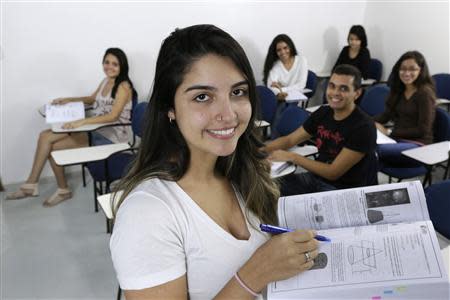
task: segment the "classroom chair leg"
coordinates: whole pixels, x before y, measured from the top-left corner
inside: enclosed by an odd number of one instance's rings
[[[85,164],[82,164],[81,167],[82,171],[83,187],[86,187],[86,183],[85,168]]]
[[[122,291],[121,290],[120,285],[118,288],[117,296],[117,300],[120,300],[121,298]]]

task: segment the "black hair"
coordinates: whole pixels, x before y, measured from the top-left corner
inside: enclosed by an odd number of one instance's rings
[[[267,55],[265,60],[263,74],[263,81],[267,86],[267,82],[268,76],[275,62],[279,59],[276,48],[278,43],[283,42],[285,42],[288,46],[290,48],[290,52],[291,56],[293,56],[297,55],[297,51],[295,46],[292,40],[288,35],[284,34],[279,34],[274,38],[269,47]]]
[[[357,90],[361,88],[361,83],[362,77],[361,73],[357,68],[352,65],[346,64],[343,64],[336,66],[332,72],[332,74],[353,76],[353,86],[355,90]]]
[[[114,56],[118,59],[120,69],[119,74],[115,80],[114,85],[111,91],[111,96],[114,100],[119,85],[123,82],[128,82],[132,91],[132,99],[137,99],[137,93],[134,88],[133,84],[128,75],[129,69],[128,61],[125,53],[119,48],[108,48],[105,53],[103,57],[102,64],[105,60],[107,55],[110,54]]]
[[[146,121],[137,157],[127,175],[118,187],[125,191],[119,202],[119,206],[130,191],[139,184],[149,178],[159,178],[164,180],[175,181],[179,180],[186,172],[190,162],[190,151],[184,137],[178,127],[177,122],[171,122],[167,113],[175,107],[175,93],[193,64],[204,56],[211,54],[230,59],[246,80],[248,85],[248,95],[252,110],[252,114],[248,125],[245,131],[239,139],[236,149],[230,156],[219,156],[216,162],[215,170],[232,182],[240,192],[249,210],[259,217],[261,221],[277,223],[276,210],[276,202],[279,195],[278,188],[270,177],[270,167],[266,160],[266,154],[259,150],[263,144],[259,141],[254,123],[258,108],[255,79],[249,62],[242,47],[226,32],[212,25],[196,25],[173,31],[163,42],[157,58],[154,81],[148,109],[144,117]]]
[[[420,72],[417,78],[413,83],[415,87],[419,90],[424,91],[431,94],[434,99],[435,97],[435,88],[434,83],[430,74],[429,69],[424,56],[420,52],[416,51],[408,51],[402,55],[394,65],[392,69],[391,73],[389,77],[389,85],[391,90],[387,101],[395,106],[401,94],[405,91],[405,85],[401,80],[399,75],[400,69],[402,62],[409,59],[413,59],[417,64],[420,68]]]
[[[366,33],[364,27],[360,25],[353,25],[350,29],[347,39],[348,41],[351,33],[352,34],[356,35],[361,42],[361,48],[367,48],[368,45]]]

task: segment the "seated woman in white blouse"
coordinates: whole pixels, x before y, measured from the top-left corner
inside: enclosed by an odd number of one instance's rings
[[[274,92],[278,100],[283,101],[285,100],[290,91],[297,90],[301,91],[306,85],[308,72],[307,61],[305,57],[297,53],[297,51],[293,42],[287,34],[280,34],[275,37],[270,46],[266,58],[264,66],[263,82]]]
[[[264,84],[273,91],[279,101],[272,126],[272,138],[278,137],[278,134],[275,129],[277,125],[282,112],[286,106],[286,97],[293,91],[302,91],[306,85],[308,72],[307,61],[305,57],[297,53],[296,47],[290,37],[285,34],[279,34],[274,39],[269,47],[264,66],[263,79]]]

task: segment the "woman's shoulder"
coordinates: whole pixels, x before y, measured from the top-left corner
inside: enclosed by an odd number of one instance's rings
[[[348,51],[350,47],[347,45],[342,48],[341,53],[347,53],[348,55]]]
[[[360,51],[359,55],[364,56],[368,56],[370,59],[370,52],[368,48],[366,46],[365,48],[361,48]]]
[[[295,54],[295,60],[298,61],[298,62],[303,64],[306,63],[307,60],[305,56],[301,54],[297,54],[296,56]]]
[[[434,89],[430,86],[429,85],[425,85],[418,90],[417,91],[415,95],[416,97],[417,98],[435,101],[435,97],[436,98]]]
[[[118,88],[121,88],[127,91],[131,91],[131,85],[128,81],[124,80],[126,81],[122,81],[118,86]]]
[[[281,68],[282,64],[281,60],[279,59],[277,59],[274,63],[271,70],[277,69]]]
[[[156,178],[152,178],[141,183],[132,190],[125,198],[118,211],[118,218],[122,215],[126,215],[145,214],[149,213],[153,215],[158,214],[166,214],[173,210],[174,203],[176,203],[173,196],[173,188],[171,182],[170,182]]]

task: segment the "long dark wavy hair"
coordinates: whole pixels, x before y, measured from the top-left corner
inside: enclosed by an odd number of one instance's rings
[[[118,60],[120,69],[119,74],[115,80],[114,85],[111,91],[111,96],[114,100],[119,84],[125,81],[129,83],[132,90],[132,99],[137,99],[137,93],[129,76],[129,68],[128,61],[126,55],[122,49],[118,48],[108,48],[105,53],[103,57],[102,63],[104,63],[105,59],[108,54],[115,56]]]
[[[268,76],[274,64],[279,58],[277,54],[276,47],[279,42],[285,42],[288,46],[290,48],[290,52],[291,56],[293,56],[297,55],[297,51],[295,46],[292,40],[288,35],[284,34],[279,34],[274,38],[269,47],[267,55],[265,60],[263,74],[263,81],[266,86],[267,82]]]
[[[405,90],[405,85],[401,80],[399,75],[400,69],[402,62],[409,59],[413,59],[417,64],[420,68],[420,72],[417,78],[413,83],[417,90],[425,92],[431,94],[434,99],[435,97],[435,90],[434,83],[430,75],[428,67],[426,61],[424,57],[420,52],[416,51],[408,51],[402,55],[393,67],[391,73],[389,77],[390,85],[390,93],[387,99],[387,105],[395,106]]]
[[[144,130],[137,156],[129,172],[119,184],[117,190],[125,190],[116,207],[118,208],[125,198],[136,186],[150,178],[159,178],[164,180],[175,181],[179,180],[186,172],[190,161],[190,152],[185,140],[176,123],[169,122],[168,111],[174,108],[174,100],[176,92],[193,63],[208,54],[213,54],[230,59],[243,75],[247,82],[252,112],[248,127],[240,138],[233,154],[225,157],[219,157],[216,163],[216,170],[232,182],[240,192],[248,209],[254,213],[263,222],[277,224],[276,208],[279,192],[278,187],[272,180],[270,176],[270,167],[266,160],[266,156],[259,149],[263,144],[257,139],[254,122],[258,107],[254,76],[249,62],[241,46],[227,33],[212,25],[196,25],[181,29],[176,29],[163,42],[158,56],[153,86],[148,108],[144,117],[145,121]]]

